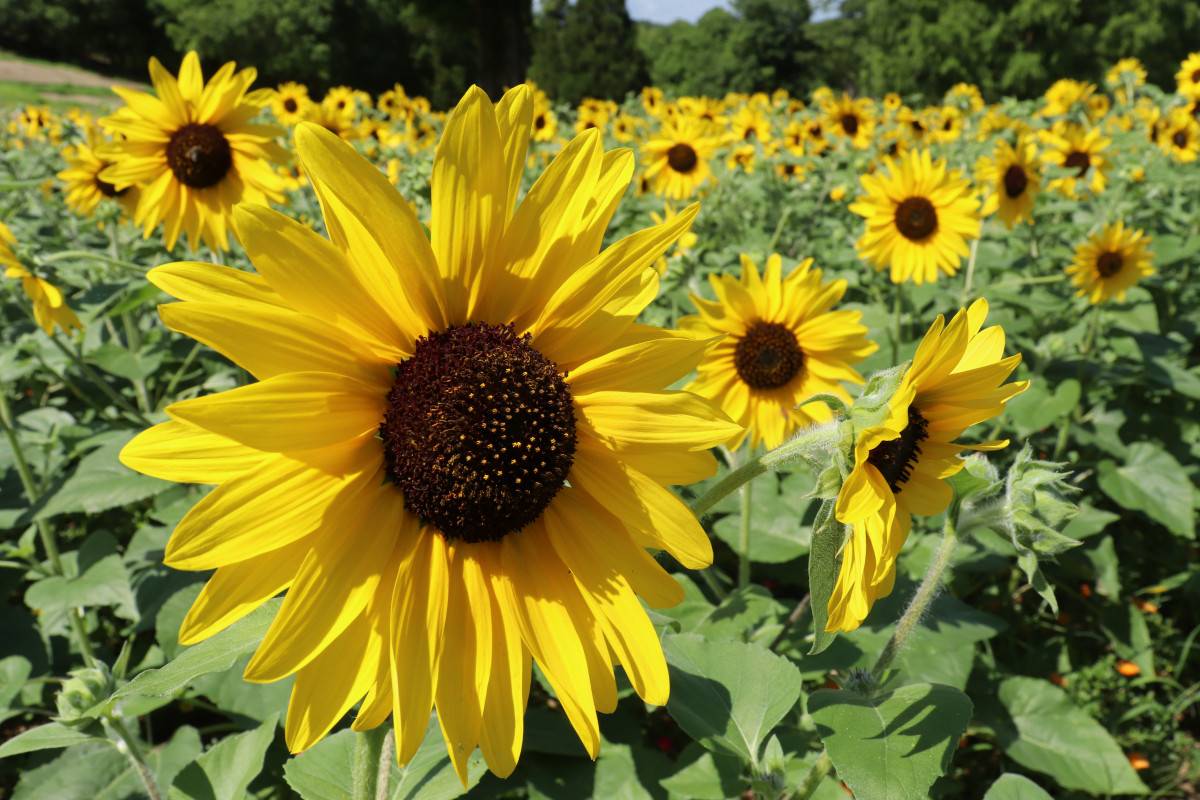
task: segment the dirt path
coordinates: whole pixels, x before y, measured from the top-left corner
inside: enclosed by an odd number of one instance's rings
[[[112,78],[71,66],[45,64],[11,59],[0,55],[0,81],[8,81],[33,84],[65,84],[101,88],[107,88],[113,85],[119,85],[141,88],[141,84],[123,79]]]

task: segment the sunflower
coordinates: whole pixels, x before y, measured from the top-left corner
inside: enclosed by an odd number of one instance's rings
[[[1056,80],[1046,91],[1043,97],[1045,104],[1039,112],[1040,116],[1066,116],[1077,110],[1077,106],[1081,106],[1086,109],[1088,101],[1096,90],[1096,85],[1068,78]]]
[[[494,106],[477,86],[469,89],[446,123],[432,170],[429,233],[382,173],[339,138],[309,123],[295,129],[295,148],[321,205],[330,240],[264,206],[239,206],[234,222],[256,274],[211,265],[173,264],[151,271],[152,283],[185,302],[162,307],[164,323],[215,348],[259,379],[255,384],[168,406],[169,421],[139,434],[121,454],[125,465],[171,480],[220,484],[179,522],[164,559],[176,568],[216,571],[181,625],[180,642],[203,641],[283,589],[287,597],[246,670],[247,680],[264,683],[296,674],[284,733],[293,752],[313,746],[360,699],[354,729],[375,728],[393,712],[399,762],[414,756],[433,705],[459,777],[477,744],[495,774],[511,774],[521,749],[532,658],[536,661],[592,758],[600,744],[596,713],[616,708],[615,663],[646,702],[665,703],[669,677],[656,632],[639,601],[666,607],[682,598],[681,588],[642,547],[663,548],[691,569],[711,563],[711,544],[694,516],[664,485],[695,481],[716,471],[710,449],[740,432],[708,400],[665,388],[697,365],[707,343],[633,322],[658,291],[654,260],[687,230],[699,207],[600,250],[603,234],[633,173],[629,151],[603,152],[599,131],[584,133],[567,145],[515,209],[531,128],[533,98],[521,84]]]
[[[713,98],[701,97],[681,97],[679,101],[679,106],[683,112],[701,122],[703,129],[707,135],[718,136],[728,123],[722,102]]]
[[[753,446],[777,447],[801,427],[830,420],[833,415],[823,402],[802,403],[817,394],[831,394],[850,402],[842,382],[861,384],[863,380],[853,366],[878,348],[866,338],[867,328],[860,323],[861,311],[831,310],[841,299],[847,288],[846,280],[823,281],[822,270],[812,268],[812,258],[804,260],[784,278],[780,255],[770,255],[763,275],[753,261],[743,253],[741,280],[729,275],[710,275],[710,282],[717,301],[709,301],[692,294],[691,299],[699,314],[681,319],[680,329],[714,343],[687,389],[720,402],[724,411],[746,429],[738,444],[748,435]]]
[[[989,306],[981,298],[965,310],[960,310],[947,326],[940,314],[924,337],[887,406],[886,416],[880,424],[855,431],[854,466],[837,495],[835,517],[851,529],[842,547],[839,575],[828,605],[827,631],[853,631],[864,621],[876,599],[888,595],[894,586],[896,557],[907,538],[913,514],[932,517],[948,508],[954,492],[946,481],[964,466],[958,455],[965,450],[995,450],[1007,446],[1007,440],[968,445],[954,442],[968,427],[999,416],[1008,400],[1026,389],[1028,381],[1004,383],[1022,359],[1020,355],[1004,357],[1005,334],[998,325],[981,331]]]
[[[643,121],[632,115],[625,113],[621,113],[613,120],[612,129],[612,133],[615,140],[622,143],[627,143],[633,141],[637,138],[639,129]]]
[[[1107,72],[1105,78],[1105,83],[1113,89],[1120,102],[1129,102],[1131,98],[1128,91],[1145,85],[1147,74],[1145,68],[1138,58],[1131,57],[1119,59]]]
[[[964,116],[955,106],[945,106],[934,111],[930,116],[930,123],[931,136],[935,142],[948,143],[956,141],[961,137],[964,125]]]
[[[746,104],[741,107],[730,120],[731,140],[752,145],[756,142],[763,143],[771,141],[773,134],[769,117],[756,105]]]
[[[870,146],[874,129],[874,114],[872,101],[868,98],[852,98],[844,92],[841,97],[826,104],[824,110],[826,127],[834,134],[845,138],[857,149],[865,149]]]
[[[536,103],[533,118],[533,140],[543,142],[552,141],[557,133],[557,118],[548,101],[544,103]]]
[[[670,253],[665,253],[656,262],[655,267],[661,277],[665,275],[668,268],[668,257],[673,258],[685,255],[698,241],[697,235],[688,229],[675,243]],[[657,225],[669,222],[679,214],[670,203],[664,203],[662,215],[651,210],[650,215],[653,222]]]
[[[408,117],[411,108],[407,92],[401,83],[395,83],[393,87],[381,93],[376,100],[376,108],[393,120]]]
[[[865,191],[849,209],[866,219],[865,230],[858,243],[859,253],[879,270],[889,266],[891,279],[895,284],[911,280],[918,285],[937,281],[940,273],[953,276],[961,260],[969,251],[967,240],[979,237],[981,226],[979,204],[967,180],[956,171],[949,171],[944,160],[934,162],[928,150],[910,151],[899,158],[884,160],[885,172],[863,175],[860,180]]]
[[[1110,167],[1105,151],[1112,140],[1102,136],[1099,128],[1087,128],[1075,123],[1059,121],[1051,129],[1040,133],[1044,146],[1042,157],[1044,163],[1073,171],[1049,181],[1049,188],[1060,192],[1068,197],[1075,198],[1081,184],[1097,195],[1107,187],[1107,174]]]
[[[1189,54],[1181,64],[1176,76],[1178,94],[1190,98],[1200,98],[1200,50]]]
[[[824,127],[819,119],[812,119],[805,123],[805,148],[811,155],[816,156],[820,155],[827,150],[830,144],[828,139],[825,135]]]
[[[307,118],[308,108],[311,103],[307,87],[302,84],[294,82],[287,82],[278,86],[272,97],[271,106],[272,112],[277,120],[284,125],[292,126]]]
[[[1184,108],[1176,108],[1166,119],[1163,131],[1158,138],[1159,147],[1178,163],[1190,163],[1196,160],[1200,150],[1200,122]]]
[[[795,156],[804,156],[804,145],[806,137],[806,130],[804,125],[798,120],[794,120],[787,125],[783,133],[783,146],[790,153]]]
[[[711,177],[709,160],[718,142],[705,134],[703,123],[689,118],[680,118],[675,123],[663,124],[656,135],[641,146],[645,168],[645,176],[651,183],[654,192],[668,199],[683,200],[693,196],[698,188]]]
[[[780,161],[775,164],[775,172],[777,176],[786,181],[793,181],[799,183],[804,181],[806,177],[806,170],[800,165],[793,162]]]
[[[11,250],[17,242],[10,229],[4,224],[0,222],[0,266],[4,267],[5,278],[21,280],[23,290],[32,305],[35,322],[48,335],[52,335],[56,327],[67,333],[74,329],[83,330],[83,325],[75,314],[66,304],[61,291],[51,283],[30,273],[19,261]]]
[[[355,117],[352,110],[347,111],[343,105],[339,110],[338,101],[327,98],[320,103],[313,103],[308,108],[307,120],[348,141],[352,141],[359,136],[360,130],[355,123]]]
[[[976,180],[988,193],[982,211],[984,216],[996,213],[1009,229],[1022,220],[1032,222],[1032,213],[1036,197],[1040,187],[1041,176],[1035,144],[1027,137],[1021,136],[1015,147],[1004,139],[998,139],[993,155],[980,157],[976,166]]]
[[[1151,241],[1142,230],[1129,230],[1119,221],[1106,227],[1076,248],[1073,262],[1065,269],[1080,297],[1087,297],[1090,303],[1097,304],[1113,299],[1123,303],[1128,289],[1141,278],[1156,273],[1151,263],[1152,254],[1148,249]]]
[[[883,97],[882,105],[886,112],[891,113],[895,113],[902,107],[903,103],[902,97],[898,93],[890,92]]]
[[[975,113],[983,109],[984,104],[982,96],[978,87],[972,84],[964,83],[958,83],[950,88],[944,96],[944,105],[953,107],[960,112]]]
[[[664,103],[664,95],[661,89],[654,87],[644,87],[641,91],[640,96],[641,102],[646,113],[650,116],[654,117],[661,113]]]
[[[119,190],[112,184],[102,179],[99,174],[113,163],[100,157],[96,151],[105,144],[99,139],[99,132],[90,127],[86,132],[86,140],[65,149],[62,154],[69,167],[57,173],[57,177],[65,183],[65,197],[67,205],[83,216],[90,216],[103,199],[113,199],[130,215],[135,214],[139,193],[137,188],[130,186]]]
[[[234,62],[227,63],[205,84],[196,52],[189,52],[183,59],[178,81],[153,57],[148,66],[157,96],[119,86],[112,88],[127,104],[100,122],[119,138],[100,155],[115,161],[100,176],[118,191],[136,185],[142,190],[134,216],[135,224],[143,226],[145,238],[163,222],[166,248],[173,248],[182,230],[187,232],[193,250],[200,238],[213,250],[228,250],[227,228],[234,204],[246,202],[260,204],[282,200],[281,183],[270,162],[286,161],[286,153],[273,139],[283,131],[273,126],[249,122],[270,99],[270,90],[247,93],[257,73],[252,67],[236,72]]]
[[[757,158],[757,148],[752,144],[739,144],[729,150],[725,163],[728,170],[732,172],[740,170],[748,174],[754,174]]]

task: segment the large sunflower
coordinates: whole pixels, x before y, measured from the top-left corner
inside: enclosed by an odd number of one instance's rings
[[[1078,196],[1080,183],[1094,193],[1102,193],[1107,185],[1107,174],[1110,168],[1105,152],[1111,140],[1103,136],[1097,127],[1086,128],[1076,123],[1059,121],[1049,130],[1040,133],[1045,146],[1042,152],[1042,158],[1045,163],[1067,169],[1068,173],[1049,182],[1048,187],[1072,198]]]
[[[82,216],[90,216],[103,199],[113,199],[131,216],[136,210],[139,193],[136,187],[129,186],[119,189],[99,176],[112,162],[100,157],[96,152],[105,145],[94,128],[87,128],[86,140],[65,149],[62,154],[69,167],[57,173],[57,177],[65,183],[66,204]]]
[[[715,302],[692,295],[690,299],[700,314],[681,319],[681,329],[714,343],[697,369],[698,374],[687,389],[720,402],[724,411],[746,429],[738,444],[748,434],[753,445],[778,446],[801,427],[831,419],[831,412],[823,402],[801,404],[816,394],[833,394],[850,403],[842,382],[862,383],[862,378],[853,366],[878,348],[866,338],[867,328],[860,323],[861,311],[832,310],[847,290],[846,280],[823,281],[822,270],[812,268],[812,258],[803,261],[784,277],[781,257],[775,253],[768,258],[764,275],[747,255],[741,256],[741,281],[730,275],[710,275]]]
[[[835,506],[836,519],[851,528],[842,548],[839,576],[828,606],[827,631],[852,631],[864,621],[876,599],[890,594],[894,584],[896,558],[909,533],[913,514],[928,516],[943,513],[954,495],[946,480],[963,467],[959,454],[966,449],[991,450],[1006,447],[1007,440],[968,445],[954,442],[967,428],[1001,414],[1007,401],[1027,387],[1028,381],[1003,383],[1022,360],[1020,355],[1003,357],[1005,334],[998,325],[981,331],[989,306],[980,298],[967,309],[958,312],[947,326],[940,314],[925,336],[887,406],[887,417],[878,425],[856,431],[853,469],[840,489]]]
[[[865,230],[858,243],[859,253],[879,270],[889,266],[891,279],[895,284],[911,280],[918,284],[935,282],[940,274],[954,275],[962,258],[969,253],[967,240],[979,237],[981,227],[979,205],[967,180],[948,168],[944,160],[934,162],[928,150],[913,150],[895,159],[884,159],[884,171],[862,175],[861,182],[865,192],[849,209],[866,219]]]
[[[1040,186],[1041,177],[1036,147],[1026,136],[1020,136],[1015,147],[1005,139],[998,139],[993,155],[980,157],[976,166],[976,177],[978,182],[988,193],[982,211],[985,216],[995,212],[1009,229],[1022,220],[1032,222],[1032,211]]]
[[[127,104],[100,122],[119,139],[102,154],[116,162],[101,173],[101,177],[119,191],[130,186],[142,187],[134,219],[147,237],[158,224],[163,222],[166,248],[173,248],[181,231],[186,231],[193,250],[201,238],[212,250],[228,250],[227,230],[233,206],[239,202],[265,204],[270,200],[282,201],[281,183],[270,162],[286,161],[286,152],[273,140],[283,132],[277,127],[250,122],[271,99],[270,89],[247,93],[257,74],[252,67],[235,72],[235,63],[227,63],[205,84],[196,52],[189,52],[183,59],[178,80],[153,57],[148,66],[157,96],[122,87],[112,88]]]
[[[1072,263],[1065,270],[1077,290],[1077,296],[1087,297],[1090,303],[1097,304],[1114,298],[1119,302],[1123,301],[1128,289],[1141,278],[1154,274],[1149,247],[1151,241],[1142,230],[1127,229],[1122,221],[1106,227],[1077,247]]]
[[[692,118],[680,117],[675,122],[663,124],[654,138],[647,141],[641,147],[645,164],[644,173],[654,192],[669,199],[682,200],[693,196],[698,188],[712,176],[708,162],[718,142],[706,135],[704,124]]]
[[[537,661],[585,747],[594,758],[600,742],[596,713],[616,707],[615,663],[646,702],[665,703],[669,676],[655,631],[638,598],[658,608],[678,601],[682,590],[642,547],[662,548],[693,569],[711,562],[710,541],[688,509],[665,485],[695,481],[715,471],[711,449],[740,430],[702,397],[664,389],[698,364],[707,343],[633,322],[658,291],[654,261],[688,229],[698,207],[600,250],[605,229],[633,173],[629,151],[603,152],[599,130],[580,135],[565,147],[515,208],[530,135],[533,105],[528,87],[518,86],[495,107],[477,86],[468,91],[447,121],[432,170],[430,235],[382,173],[334,135],[305,122],[295,130],[296,152],[320,202],[330,240],[264,206],[239,206],[234,223],[257,274],[187,262],[152,270],[151,282],[185,302],[162,307],[165,324],[215,348],[260,379],[252,385],[168,406],[169,421],[141,433],[121,454],[125,465],[165,479],[220,484],[177,525],[164,560],[179,569],[217,570],[182,623],[181,642],[200,642],[284,589],[284,602],[245,673],[258,683],[295,675],[285,735],[293,752],[313,746],[360,699],[355,729],[377,727],[393,712],[399,761],[413,757],[435,704],[451,759],[461,777],[477,743],[494,773],[510,774],[520,753],[531,660]]]

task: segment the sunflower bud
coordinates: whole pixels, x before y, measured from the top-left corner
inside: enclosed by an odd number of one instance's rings
[[[107,665],[97,662],[96,666],[73,670],[69,674],[56,698],[58,721],[68,725],[85,725],[93,720],[93,716],[90,712],[95,705],[112,694],[115,689],[115,683]]]

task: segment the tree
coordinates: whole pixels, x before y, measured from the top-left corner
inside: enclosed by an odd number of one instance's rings
[[[534,50],[529,75],[554,98],[577,104],[583,97],[622,98],[629,92],[638,90],[649,81],[645,57],[637,47],[635,27],[627,12],[624,0],[578,0],[573,4],[560,0],[546,0],[536,20],[533,37]]]

